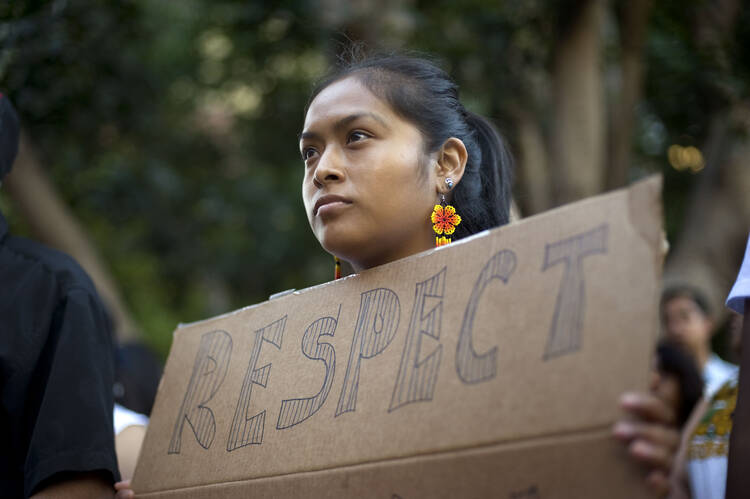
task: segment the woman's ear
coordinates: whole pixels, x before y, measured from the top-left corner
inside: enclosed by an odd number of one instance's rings
[[[460,181],[464,173],[468,157],[468,152],[462,140],[452,137],[446,140],[438,152],[436,167],[437,185],[438,192],[446,193],[449,190],[445,182],[446,178],[452,178],[454,186]]]

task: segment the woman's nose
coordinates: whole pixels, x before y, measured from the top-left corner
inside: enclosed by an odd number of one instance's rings
[[[321,186],[328,183],[342,180],[344,177],[344,167],[340,152],[336,151],[335,147],[327,147],[319,159],[315,168],[314,178],[315,182]]]

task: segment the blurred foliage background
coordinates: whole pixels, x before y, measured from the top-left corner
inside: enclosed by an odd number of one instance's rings
[[[705,289],[719,309],[738,268],[750,224],[750,166],[746,163],[750,122],[750,10],[745,0],[611,0],[443,1],[288,0],[284,1],[162,0],[15,0],[0,3],[0,89],[14,102],[24,123],[24,145],[12,175],[0,191],[0,207],[15,234],[31,236],[70,252],[96,275],[118,317],[118,334],[123,341],[142,338],[164,357],[177,323],[197,320],[264,300],[274,292],[313,285],[331,279],[333,266],[308,229],[300,195],[302,168],[297,141],[310,88],[351,41],[363,41],[373,48],[406,48],[435,54],[459,83],[466,107],[490,117],[507,137],[518,160],[515,200],[525,216],[659,172],[665,175],[665,223],[672,250],[667,265],[667,278],[691,280]]]

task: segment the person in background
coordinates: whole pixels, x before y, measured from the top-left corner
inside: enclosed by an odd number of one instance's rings
[[[29,240],[9,235],[6,221],[0,212],[0,450],[0,493],[1,497],[88,498],[113,497],[112,484],[120,479],[114,446],[113,409],[114,352],[109,320],[92,282],[76,262],[66,255]],[[0,182],[10,170],[18,150],[19,132],[18,117],[7,98],[0,94]]]
[[[116,406],[120,405],[142,415],[149,416],[151,412],[163,370],[161,363],[151,350],[144,343],[137,341],[119,345],[115,353],[116,364],[114,393]]]
[[[737,406],[739,389],[738,380],[741,373],[738,369],[733,369],[726,380],[711,394],[707,393],[702,402],[697,406],[685,427],[682,443],[676,457],[672,478],[672,489],[670,499],[717,499],[747,497],[747,489],[735,487],[731,492],[727,489],[728,473],[728,456],[730,452],[730,438],[734,447],[733,431],[737,429],[741,423],[747,424]],[[742,333],[740,317],[746,311],[744,307],[745,299],[750,298],[750,238],[749,238],[744,260],[736,282],[730,293],[726,303],[733,315],[730,324],[731,344],[741,355],[742,345]],[[738,461],[732,464],[736,467],[735,475],[740,481],[747,472],[747,462]]]
[[[697,289],[685,285],[681,285],[666,289],[662,296],[660,308],[662,321],[666,338],[670,341],[682,346],[693,356],[702,372],[705,385],[705,395],[709,399],[723,383],[737,374],[737,366],[723,360],[711,350],[711,339],[714,329],[714,324],[708,302],[705,298]]]

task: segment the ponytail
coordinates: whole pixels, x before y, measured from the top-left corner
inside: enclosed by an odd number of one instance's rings
[[[511,176],[513,161],[505,142],[494,126],[481,116],[466,110],[465,120],[472,134],[464,139],[470,158],[473,151],[475,156],[474,161],[468,161],[461,181],[454,188],[452,202],[458,213],[462,214],[462,223],[456,229],[456,239],[470,235],[490,228],[508,223],[509,219],[511,192]]]

